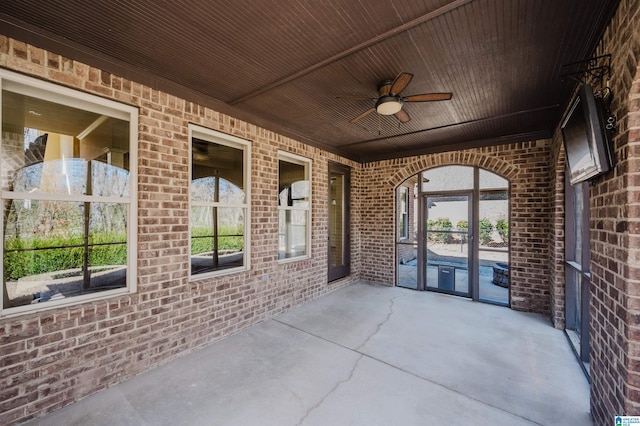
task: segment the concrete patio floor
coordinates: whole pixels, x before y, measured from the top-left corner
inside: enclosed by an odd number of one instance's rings
[[[519,425],[542,424],[590,425],[589,386],[562,331],[554,329],[547,318],[440,294],[358,283],[347,287],[257,325],[30,423],[34,425],[430,425]]]

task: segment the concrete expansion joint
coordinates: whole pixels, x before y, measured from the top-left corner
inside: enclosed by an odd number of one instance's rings
[[[348,377],[343,380],[337,382],[333,388],[318,401],[314,406],[310,407],[304,415],[299,421],[296,425],[299,426],[303,424],[306,419],[311,413],[322,405],[325,400],[335,392],[338,388],[344,384],[348,383],[353,377],[358,366],[360,362],[364,357],[366,355],[360,354],[350,371]]]
[[[367,338],[364,342],[355,349],[356,352],[360,352],[360,351],[382,328],[390,319],[393,313],[393,309],[395,302],[395,300],[402,296],[396,296],[392,298],[391,297],[389,306],[388,313],[385,319],[377,325],[376,330],[369,336]]]

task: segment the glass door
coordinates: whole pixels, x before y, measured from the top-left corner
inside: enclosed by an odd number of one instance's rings
[[[440,195],[424,195],[425,229],[423,261],[423,271],[424,289],[467,297],[471,297],[471,272],[470,263],[472,246],[469,242],[471,238],[472,210],[471,193],[451,193]]]
[[[432,290],[469,297],[474,300],[505,306],[510,305],[510,242],[509,238],[510,212],[509,202],[510,185],[508,180],[492,172],[471,166],[452,165],[428,169],[408,178],[396,188],[396,238],[395,242],[396,266],[396,285],[417,290]]]
[[[479,275],[476,292],[479,301],[508,306],[510,302],[510,285],[509,224],[509,182],[503,178],[485,170],[479,170],[479,183],[477,223],[477,260]]]
[[[350,194],[350,169],[346,166],[335,163],[329,163],[329,229],[328,244],[329,248],[328,257],[328,281],[336,280],[350,275],[350,220],[349,216]]]

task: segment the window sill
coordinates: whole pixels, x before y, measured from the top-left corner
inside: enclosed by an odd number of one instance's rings
[[[135,292],[127,288],[121,288],[119,289],[104,291],[97,293],[71,297],[47,302],[2,309],[0,318],[10,318],[28,314],[37,313],[57,308],[68,307],[85,303],[97,301],[130,294]]]

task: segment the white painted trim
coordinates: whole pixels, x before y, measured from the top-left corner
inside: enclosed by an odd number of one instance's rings
[[[127,281],[130,294],[137,293],[138,253],[138,187],[139,183],[138,176],[138,151],[139,147],[138,140],[139,129],[138,114],[138,110],[136,107],[129,117],[129,135],[130,139],[129,162],[129,193],[131,202],[129,206],[128,240],[127,249],[128,254]]]
[[[115,203],[122,204],[133,204],[130,198],[131,196],[131,190],[130,193],[130,197],[107,197],[87,195],[79,195],[57,194],[35,192],[31,193],[7,191],[2,191],[1,193],[2,199],[19,200],[50,201],[83,202]],[[128,177],[131,178],[131,172]]]
[[[131,292],[125,287],[117,289],[104,291],[61,299],[30,305],[26,305],[3,309],[2,318],[7,318],[14,317],[25,314],[30,314],[49,310],[62,307],[72,306],[92,301],[100,300],[128,294]]]
[[[230,203],[218,202],[196,201],[192,201],[190,206],[199,207],[211,207],[234,208],[246,208],[249,206],[244,203]]]

